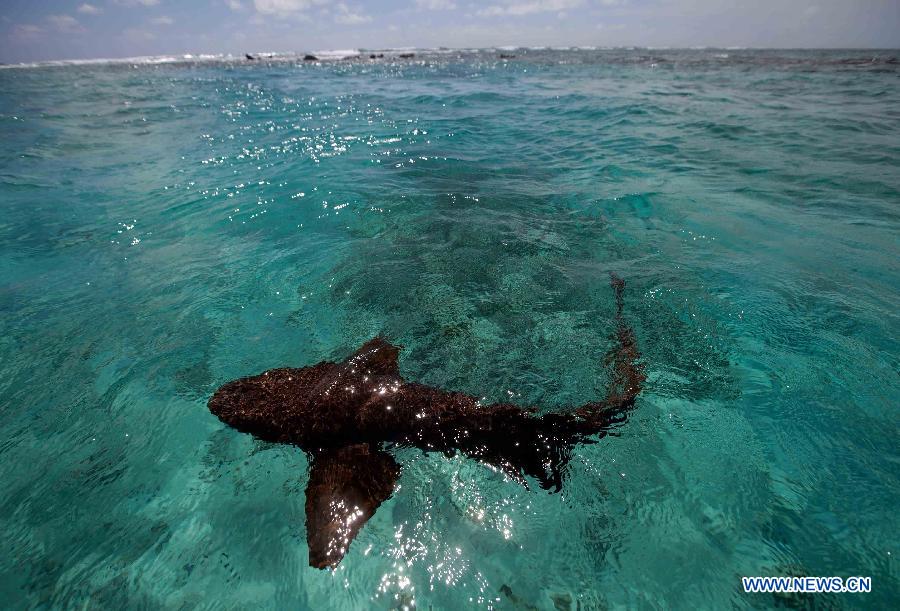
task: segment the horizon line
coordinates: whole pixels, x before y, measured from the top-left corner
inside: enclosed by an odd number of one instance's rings
[[[372,52],[434,51],[471,52],[496,50],[501,51],[521,50],[530,51],[599,51],[632,50],[700,51],[707,50],[740,51],[900,51],[900,47],[855,47],[833,46],[803,47],[733,46],[705,46],[581,45],[564,46],[556,45],[495,45],[476,47],[449,47],[444,45],[431,47],[406,46],[400,47],[361,47],[349,49],[328,49],[293,51],[254,51],[199,53],[184,52],[178,53],[163,53],[148,55],[79,58],[75,57],[6,63],[0,60],[0,67],[36,67],[63,64],[93,63],[97,64],[119,62],[125,63],[138,60],[169,60],[156,63],[175,63],[183,61],[237,59],[245,61],[245,55],[263,56],[254,59],[281,59],[290,60],[308,54],[321,54],[325,60],[334,61]]]

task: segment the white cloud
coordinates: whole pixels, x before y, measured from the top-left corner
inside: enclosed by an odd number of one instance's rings
[[[479,10],[475,13],[480,16],[499,16],[503,15],[514,16],[521,16],[544,12],[557,12],[580,7],[584,2],[584,0],[547,0],[543,1],[537,0],[524,1],[516,0],[506,0],[505,3],[492,5]]]
[[[363,13],[359,8],[354,7],[352,8],[342,2],[341,2],[336,5],[336,13],[334,18],[337,23],[349,25],[358,25],[372,21],[372,17]]]
[[[45,32],[44,28],[40,26],[32,24],[17,24],[13,29],[13,37],[22,40],[29,40],[37,38]]]
[[[161,17],[156,17],[150,20],[150,23],[154,25],[166,26],[174,24],[174,20],[168,16],[159,16]]]
[[[60,14],[58,15],[48,15],[47,20],[57,31],[67,33],[77,33],[85,31],[83,27],[73,16]]]
[[[452,10],[457,7],[456,3],[452,0],[415,0],[416,7],[422,10]]]
[[[226,3],[229,9],[233,11],[242,11],[244,8],[243,4],[238,0],[226,0]]]
[[[254,0],[254,5],[257,11],[264,14],[285,15],[302,12],[314,6],[324,4],[326,0]]]
[[[91,15],[96,15],[102,13],[102,9],[94,5],[87,3],[83,3],[77,8],[77,12],[84,14]]]
[[[118,5],[131,7],[135,6],[139,6],[150,7],[155,6],[159,4],[160,0],[113,0],[113,3]]]

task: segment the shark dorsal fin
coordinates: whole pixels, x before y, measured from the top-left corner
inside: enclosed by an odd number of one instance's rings
[[[351,542],[368,519],[372,517],[380,504],[391,496],[400,473],[400,467],[390,455],[366,443],[317,451],[313,453],[305,505],[310,565],[317,568],[335,567],[344,556]]]
[[[391,344],[379,335],[365,343],[352,355],[344,363],[355,368],[361,373],[367,373],[373,375],[399,375],[398,357],[400,348]]]

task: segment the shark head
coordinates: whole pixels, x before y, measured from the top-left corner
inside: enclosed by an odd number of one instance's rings
[[[242,378],[226,383],[215,392],[208,402],[209,410],[229,426],[267,441],[294,443],[302,447],[320,447],[340,434],[340,428],[346,419],[351,418],[359,404],[365,400],[364,388],[371,385],[375,379],[390,377],[399,380],[398,357],[400,348],[392,345],[380,336],[367,342],[343,362],[337,363],[326,361],[302,368],[283,368],[268,370],[258,375]]]
[[[238,379],[227,383],[219,388],[209,400],[208,405],[210,411],[226,424],[240,431],[250,433],[266,441],[289,441],[288,435],[295,440],[299,431],[296,425],[315,390],[334,368],[334,364],[324,362],[316,365],[300,368],[284,368],[269,370],[257,375]]]

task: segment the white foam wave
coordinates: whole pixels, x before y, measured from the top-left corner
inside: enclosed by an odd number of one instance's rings
[[[26,62],[2,66],[6,68],[24,68],[66,66],[116,65],[151,65],[184,62],[198,62],[227,61],[234,58],[231,54],[201,54],[196,56],[188,54],[178,56],[170,55],[138,56],[119,58],[67,59],[63,60],[52,60],[36,62]]]
[[[315,51],[311,53],[320,59],[340,59],[346,57],[358,57],[361,53],[359,49],[337,49],[335,50],[323,50]]]

